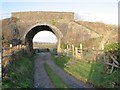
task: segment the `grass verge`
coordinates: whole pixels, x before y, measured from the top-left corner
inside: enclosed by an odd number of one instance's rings
[[[69,60],[70,62],[70,57],[63,55],[64,56],[55,57],[52,53],[52,56],[54,60],[54,61],[57,65],[63,69],[64,69],[64,64],[66,64]]]
[[[24,57],[23,57],[19,60],[12,61],[14,62],[12,64],[8,66],[8,70],[7,75],[3,78],[2,82],[2,86],[3,90],[5,88],[32,88],[33,86],[33,70],[34,72],[33,68],[34,66],[34,62],[33,58],[35,57],[31,56],[31,57],[26,56]]]
[[[54,73],[52,69],[48,66],[49,65],[45,63],[44,65],[47,73],[55,88],[68,88],[68,87],[65,83],[59,76]]]
[[[105,69],[105,65],[100,61],[94,62],[87,62],[80,60],[79,62],[67,65],[67,67],[64,66],[64,63],[65,65],[68,61],[69,63],[69,58],[66,56],[62,56],[64,57],[54,57],[54,62],[60,67],[70,74],[76,78],[85,82],[87,82],[91,83],[96,87],[112,88],[116,86],[115,85],[118,81],[118,73],[119,72],[115,71],[111,74],[106,73]]]

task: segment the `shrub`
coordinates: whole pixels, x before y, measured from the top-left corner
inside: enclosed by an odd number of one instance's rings
[[[113,51],[119,51],[120,49],[120,43],[112,43],[107,45],[106,45],[104,49],[105,52],[113,52],[111,51],[115,52]]]

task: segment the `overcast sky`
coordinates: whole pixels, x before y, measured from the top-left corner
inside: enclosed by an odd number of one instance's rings
[[[9,3],[8,0],[1,0],[0,5],[1,10],[0,11],[0,19],[10,17],[11,14],[9,13],[14,12],[31,11],[62,11],[73,12],[77,14],[81,17],[81,20],[92,21],[99,21],[110,24],[116,24],[117,26],[118,20],[118,1],[120,0],[9,0]],[[51,37],[53,36],[49,33],[44,33],[45,37]],[[53,41],[55,41],[55,36],[54,39]],[[45,39],[48,40],[48,38]],[[40,34],[39,35],[40,37]],[[43,36],[42,37],[43,39]]]

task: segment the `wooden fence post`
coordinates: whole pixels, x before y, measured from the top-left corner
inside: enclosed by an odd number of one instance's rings
[[[79,48],[75,47],[75,55],[76,59],[78,55],[78,49]]]
[[[72,48],[73,58],[74,56],[74,45],[72,43]]]
[[[80,51],[82,55],[82,44],[80,44]]]
[[[101,49],[104,50],[104,44],[102,43]]]
[[[67,52],[67,56],[68,55],[69,49],[68,43],[67,45],[67,50],[66,48]]]

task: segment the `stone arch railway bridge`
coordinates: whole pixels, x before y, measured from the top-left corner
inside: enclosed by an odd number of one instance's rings
[[[72,38],[73,39],[71,35],[75,36],[79,36],[79,40],[81,41],[87,39],[95,37],[98,37],[99,35],[93,31],[89,30],[88,28],[81,25],[75,22],[74,17],[74,13],[72,12],[41,12],[37,11],[39,12],[16,12],[12,13],[11,18],[12,20],[14,17],[15,21],[10,23],[12,29],[17,29],[19,33],[19,37],[18,37],[27,47],[27,51],[29,54],[33,52],[33,44],[32,40],[35,35],[36,34],[41,31],[47,30],[45,31],[50,31],[54,34],[55,34],[58,40],[57,45],[57,51],[60,52],[60,43],[63,42],[67,43],[72,42]]]

